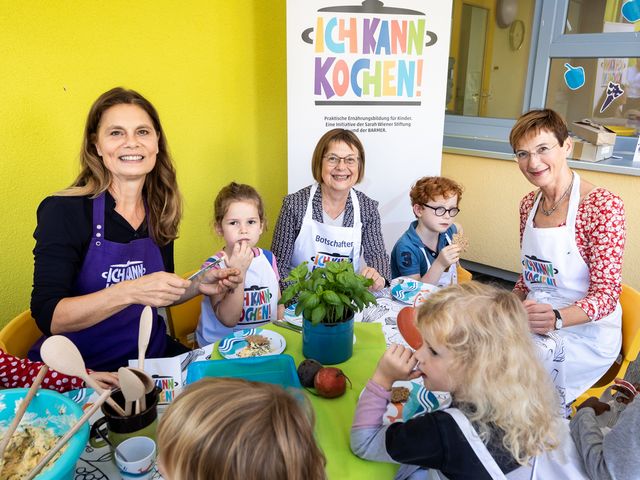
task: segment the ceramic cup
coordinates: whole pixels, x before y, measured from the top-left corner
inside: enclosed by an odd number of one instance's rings
[[[130,437],[144,436],[155,440],[157,425],[157,407],[159,396],[161,389],[156,387],[153,391],[146,395],[146,402],[147,408],[140,413],[125,417],[118,415],[106,402],[102,405],[101,410],[104,416],[92,424],[89,442],[95,448],[102,448],[107,443],[103,440],[106,436],[112,446],[116,447]],[[119,405],[124,406],[124,399],[121,391],[118,389],[113,391],[111,396]]]
[[[144,480],[152,478],[154,472],[154,468],[156,456],[156,443],[151,439],[144,436],[135,436],[127,439],[118,445],[116,449],[115,461],[121,475],[124,480],[134,479],[137,480]]]

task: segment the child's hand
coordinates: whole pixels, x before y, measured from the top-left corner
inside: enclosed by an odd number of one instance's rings
[[[598,398],[594,397],[590,397],[575,409],[578,410],[584,408],[592,408],[597,416],[602,414],[605,412],[610,410],[610,406],[606,403],[601,402]]]
[[[119,386],[118,377],[116,373],[106,372],[91,372],[90,376],[98,385],[104,389],[109,389],[114,388]]]
[[[200,293],[210,296],[224,294],[243,284],[244,280],[239,270],[235,268],[225,268],[223,269],[209,269],[202,277],[199,286]]]
[[[387,390],[390,390],[394,381],[399,380],[408,380],[420,377],[420,372],[415,370],[417,363],[412,350],[401,345],[395,344],[391,344],[379,361],[372,379],[373,381]]]
[[[460,245],[456,244],[452,244],[443,248],[437,256],[436,261],[444,268],[446,268],[453,264],[457,263],[459,261],[462,250]]]
[[[244,276],[254,257],[253,249],[249,245],[247,241],[242,241],[234,244],[231,254],[226,261],[227,265],[232,268],[236,268],[240,270]]]

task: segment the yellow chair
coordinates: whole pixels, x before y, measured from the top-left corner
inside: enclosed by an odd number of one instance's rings
[[[29,349],[43,334],[37,326],[35,321],[31,315],[31,311],[27,310],[14,318],[0,331],[0,343],[5,345],[4,351],[20,358],[26,358]]]
[[[462,267],[458,264],[457,269],[458,283],[462,283],[467,282],[472,280],[472,273]]]
[[[172,337],[178,339],[184,345],[189,348],[196,348],[195,332],[199,319],[201,308],[201,303],[203,295],[198,295],[181,304],[167,307],[167,311],[169,331]],[[197,270],[194,270],[183,275],[183,278],[187,278]]]
[[[623,284],[621,294],[619,299],[622,309],[622,343],[621,352],[616,361],[602,377],[588,390],[577,398],[573,405],[579,405],[589,397],[594,396],[599,398],[607,387],[612,384],[615,378],[624,378],[630,363],[636,360],[640,351],[640,292],[627,285]]]

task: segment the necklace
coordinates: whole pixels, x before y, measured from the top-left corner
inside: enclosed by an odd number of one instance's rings
[[[571,191],[574,179],[574,175],[572,173],[572,179],[570,184],[568,188],[564,192],[558,201],[553,205],[551,209],[547,210],[544,207],[544,201],[546,198],[544,194],[541,202],[540,203],[540,207],[542,212],[545,216],[549,216],[553,214],[560,204],[568,194]]]

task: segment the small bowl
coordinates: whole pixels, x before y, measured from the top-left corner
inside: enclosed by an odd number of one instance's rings
[[[47,428],[52,428],[57,435],[64,435],[77,421],[83,414],[82,408],[69,398],[52,390],[40,389],[31,401],[23,417],[21,425],[27,420]],[[62,480],[73,479],[76,464],[85,448],[89,434],[89,426],[85,423],[71,438],[66,444],[66,448],[50,467],[45,467],[35,480]],[[26,396],[28,389],[24,388],[12,389],[0,390],[0,425],[5,429],[9,426],[15,415],[15,403]]]

